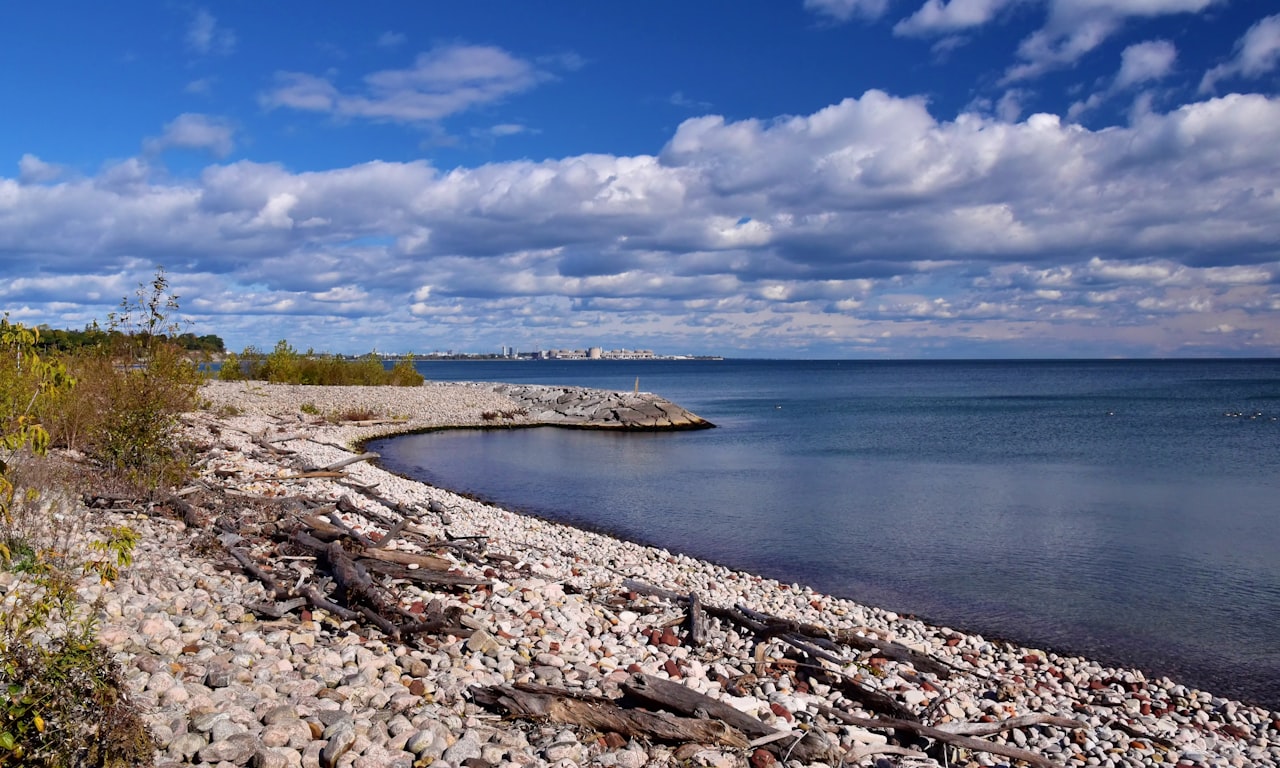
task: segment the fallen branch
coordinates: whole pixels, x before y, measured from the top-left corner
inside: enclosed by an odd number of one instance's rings
[[[598,731],[611,731],[630,737],[651,738],[670,742],[715,744],[737,749],[745,749],[748,742],[741,732],[719,721],[680,717],[666,713],[656,713],[638,709],[625,709],[604,698],[574,696],[568,691],[524,684],[472,688],[473,697],[478,703],[488,706],[500,706],[513,716],[557,723],[577,725]]]
[[[1021,761],[1038,768],[1061,768],[1058,764],[1029,751],[968,736],[960,735],[915,722],[893,718],[864,718],[838,710],[826,705],[817,704],[819,711],[848,724],[866,728],[895,730],[908,732],[918,736],[972,751],[983,752]]]
[[[310,468],[313,470],[335,471],[359,462],[380,458],[379,454],[371,452],[368,452],[349,457],[323,466]]]
[[[638,672],[620,685],[625,692],[656,706],[689,715],[696,714],[715,718],[754,739],[774,736],[778,730],[722,701],[700,693],[676,682]],[[799,742],[785,743],[774,742],[765,747],[779,754],[788,754],[802,762],[813,762],[831,754],[832,747],[818,730],[801,733]]]
[[[955,734],[970,736],[986,736],[1015,729],[1039,725],[1051,725],[1069,729],[1086,727],[1086,724],[1071,718],[1040,713],[1032,713],[993,722],[963,722],[936,724],[933,728]]]

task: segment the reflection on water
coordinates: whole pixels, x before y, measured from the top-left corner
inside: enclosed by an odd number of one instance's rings
[[[1227,410],[1280,411],[1280,365],[1270,363],[1097,364],[739,364],[728,369],[699,365],[672,374],[671,390],[650,386],[722,426],[712,431],[657,435],[613,434],[550,429],[436,433],[392,439],[376,446],[389,469],[539,514],[591,527],[976,631],[1178,674],[1196,684],[1280,706],[1280,537],[1280,424],[1224,417]]]

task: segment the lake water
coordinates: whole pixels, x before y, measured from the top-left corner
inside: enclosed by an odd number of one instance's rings
[[[432,362],[418,365],[429,379],[566,384],[628,390],[638,383],[718,424],[717,430],[661,434],[616,434],[548,428],[444,432],[396,438],[372,445],[392,471],[548,518],[602,530],[966,630],[1165,673],[1201,688],[1280,708],[1280,361],[892,362],[726,360],[627,362],[600,361]]]

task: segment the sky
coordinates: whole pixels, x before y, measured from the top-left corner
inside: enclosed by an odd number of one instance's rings
[[[289,344],[331,352],[486,352],[595,347],[738,357],[825,358],[1280,357],[1280,6],[1272,0],[658,0],[641,3],[429,1],[351,3],[51,1],[6,5],[0,16],[0,306],[13,322],[72,329],[102,322],[162,267],[190,332],[219,334],[231,350]]]

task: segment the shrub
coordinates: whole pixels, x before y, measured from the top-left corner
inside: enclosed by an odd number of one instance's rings
[[[372,352],[353,360],[308,350],[302,354],[281,339],[269,354],[265,354],[250,346],[239,355],[228,355],[219,373],[220,380],[257,380],[279,383],[310,385],[375,385],[420,386],[426,379],[415,369],[411,357],[399,361],[389,370],[378,355]]]
[[[186,481],[191,469],[178,438],[178,416],[195,408],[201,376],[197,365],[181,347],[169,340],[177,336],[176,325],[169,323],[168,313],[177,309],[177,297],[170,294],[162,269],[149,285],[140,286],[134,299],[123,299],[120,313],[111,315],[109,337],[116,341],[108,345],[82,349],[67,358],[67,365],[80,384],[73,393],[63,393],[49,401],[42,413],[57,443],[84,452],[102,464],[112,476],[136,490],[149,492]]]
[[[86,571],[107,580],[130,562],[137,535],[126,527],[113,528],[84,554],[74,544],[83,531],[62,479],[40,473],[51,436],[35,417],[52,401],[66,395],[75,383],[60,363],[43,360],[34,352],[39,333],[10,323],[7,317],[0,321],[0,567],[14,574],[0,603],[0,745],[0,766],[139,765],[149,763],[155,750],[136,710],[127,701],[119,674],[107,651],[96,643],[96,606],[81,605],[74,587]]]

